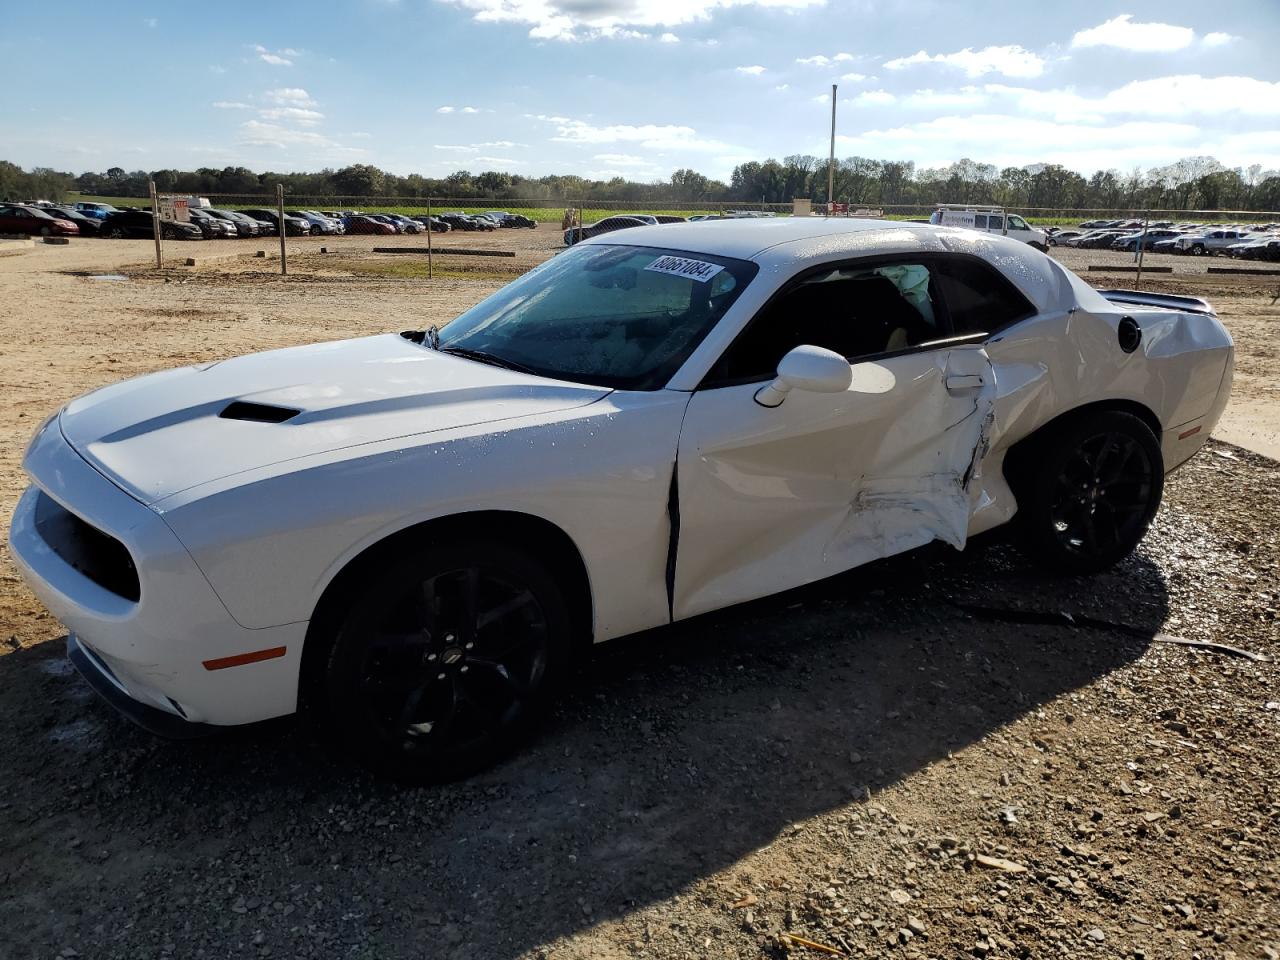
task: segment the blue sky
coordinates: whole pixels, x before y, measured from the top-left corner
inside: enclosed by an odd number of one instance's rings
[[[400,174],[495,169],[534,175],[557,172],[651,180],[687,166],[724,179],[739,161],[799,153],[826,155],[830,83],[839,83],[838,154],[909,160],[936,167],[966,156],[999,166],[1058,161],[1083,172],[1151,166],[1206,153],[1230,165],[1280,167],[1280,4],[1275,0],[1047,3],[827,0],[272,0],[209,4],[49,0],[10,6],[0,47],[7,77],[0,99],[0,159],[75,171],[237,165],[288,172],[366,161]]]

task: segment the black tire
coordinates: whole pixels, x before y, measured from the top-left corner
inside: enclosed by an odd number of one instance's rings
[[[1205,248],[1201,245],[1195,245],[1190,248],[1190,254],[1194,256],[1201,256],[1205,254]]]
[[[1159,441],[1145,422],[1131,414],[1118,411],[1103,411],[1072,418],[1042,436],[1033,437],[1014,452],[1010,478],[1019,504],[1015,519],[1024,551],[1036,562],[1058,573],[1084,575],[1104,571],[1130,554],[1141,541],[1159,507],[1163,491],[1164,467]]]
[[[106,237],[110,239],[124,239],[124,232],[118,227],[113,227],[106,233]]]
[[[544,566],[503,543],[480,539],[410,545],[385,553],[349,580],[331,618],[331,626],[313,640],[323,644],[323,674],[316,674],[312,699],[321,711],[321,720],[351,753],[377,773],[410,783],[445,782],[470,775],[496,762],[531,736],[553,698],[570,656],[570,620],[562,592]]]
[[[47,226],[42,226],[39,231],[42,237],[50,237],[53,232],[51,227]]]
[[[309,232],[311,236],[319,236],[321,233],[321,228],[317,225],[313,224],[310,228]]]

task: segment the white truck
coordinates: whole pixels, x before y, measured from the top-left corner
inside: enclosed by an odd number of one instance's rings
[[[1019,215],[1005,212],[1001,207],[966,205],[940,204],[929,219],[931,224],[957,227],[1004,235],[1029,244],[1042,252],[1048,249],[1048,237],[1043,231],[1031,226]]]
[[[1229,247],[1251,236],[1248,231],[1228,229],[1214,229],[1203,233],[1179,237],[1174,244],[1174,252],[1179,254],[1202,255],[1226,252]]]

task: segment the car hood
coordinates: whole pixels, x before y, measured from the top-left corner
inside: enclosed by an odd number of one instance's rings
[[[393,334],[260,353],[224,361],[161,372],[118,383],[72,401],[60,414],[61,431],[78,453],[127,492],[147,505],[202,483],[272,464],[369,443],[556,412],[589,404],[607,395],[611,390],[533,376],[433,351]]]

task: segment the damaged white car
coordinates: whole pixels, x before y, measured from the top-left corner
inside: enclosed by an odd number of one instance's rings
[[[97,690],[144,727],[177,736],[311,709],[374,768],[417,781],[456,777],[490,762],[526,736],[572,662],[588,645],[797,586],[939,539],[961,549],[973,534],[1014,522],[1030,556],[1070,574],[1100,570],[1134,550],[1160,503],[1164,475],[1203,445],[1228,400],[1233,341],[1203,300],[1092,289],[1052,259],[1016,241],[947,227],[838,219],[777,219],[642,227],[581,243],[499,291],[442,328],[282,350],[139,377],[74,400],[39,430],[24,459],[32,482],[13,518],[11,548],[35,592],[70,631],[69,656]]]

